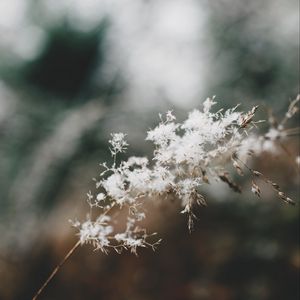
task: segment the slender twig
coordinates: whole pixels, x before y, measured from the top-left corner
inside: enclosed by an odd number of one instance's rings
[[[81,244],[79,240],[69,251],[65,256],[62,261],[58,264],[52,272],[47,279],[36,293],[32,299],[32,300],[36,300],[45,288],[56,274],[63,265],[74,252],[80,245]]]

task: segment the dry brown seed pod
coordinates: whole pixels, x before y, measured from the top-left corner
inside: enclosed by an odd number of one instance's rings
[[[261,192],[260,189],[257,184],[253,181],[252,180],[252,185],[251,190],[253,193],[259,197],[260,197]]]

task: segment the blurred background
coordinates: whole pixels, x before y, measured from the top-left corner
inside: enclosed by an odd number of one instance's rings
[[[84,218],[89,208],[85,201],[87,191],[95,189],[92,179],[100,173],[98,163],[111,160],[107,144],[111,132],[127,132],[130,145],[127,155],[150,155],[152,150],[151,143],[143,142],[147,129],[158,123],[158,113],[173,109],[181,121],[191,108],[199,108],[206,97],[216,95],[221,107],[226,107],[240,103],[244,111],[256,104],[262,104],[261,114],[267,113],[265,107],[271,107],[277,116],[283,116],[290,101],[295,98],[299,90],[299,2],[295,0],[225,0],[208,1],[186,0],[59,0],[0,0],[0,295],[0,299],[30,299],[52,270],[76,241],[75,231],[69,226],[68,219]],[[105,255],[94,251],[88,246],[81,247],[60,271],[41,296],[41,299],[139,299],[143,300],[162,299],[207,299],[230,300],[299,299],[299,204],[295,207],[286,207],[266,188],[260,201],[247,192],[238,197],[221,184],[213,191],[206,191],[210,206],[197,212],[199,219],[192,234],[188,234],[187,221],[180,213],[177,203],[163,203],[149,210],[147,220],[150,231],[158,231],[163,240],[156,253],[146,248],[136,257],[130,253]],[[285,152],[279,152],[277,156],[262,157],[256,164],[265,174],[281,184],[283,190],[297,201],[299,197],[299,172],[295,171],[295,164]],[[293,155],[299,155],[299,137],[287,141],[286,146]],[[249,190],[249,183],[245,182],[245,190]]]

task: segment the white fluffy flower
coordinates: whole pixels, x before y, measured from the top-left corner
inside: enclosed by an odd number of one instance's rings
[[[160,124],[152,130],[148,131],[147,137],[146,140],[150,140],[151,141],[155,144],[159,146],[165,146],[169,143],[168,142],[173,140],[176,139],[176,130],[179,126],[172,122],[170,123],[162,123]]]
[[[245,164],[253,153],[257,155],[263,152],[273,152],[277,149],[276,142],[286,136],[282,124],[277,128],[272,128],[264,135],[257,135],[250,131],[251,125],[255,125],[253,118],[258,107],[256,106],[246,113],[237,112],[237,106],[224,112],[220,110],[214,113],[212,109],[215,104],[214,99],[208,98],[203,104],[203,109],[190,112],[186,120],[181,123],[175,123],[176,118],[170,110],[165,116],[165,120],[161,117],[161,122],[153,129],[148,131],[146,139],[153,142],[155,146],[152,159],[133,156],[126,161],[116,164],[116,154],[125,151],[128,145],[124,133],[114,133],[110,141],[111,151],[115,163],[109,168],[106,163],[102,164],[104,170],[100,175],[100,180],[96,181],[96,187],[102,190],[94,197],[90,191],[87,195],[89,203],[92,207],[96,206],[102,210],[99,217],[94,222],[89,219],[81,224],[76,223],[80,231],[80,243],[92,242],[99,249],[105,252],[109,246],[119,252],[123,249],[129,249],[136,253],[137,247],[154,246],[148,242],[146,231],[139,226],[139,222],[145,218],[143,206],[145,200],[171,194],[179,199],[183,208],[182,212],[189,215],[188,228],[192,228],[193,209],[194,205],[207,205],[201,193],[202,186],[213,181],[222,181],[235,191],[240,193],[241,189],[231,178],[227,166],[235,169],[240,176],[244,176],[244,170],[249,171],[255,179],[259,178],[271,186],[280,199],[287,203],[294,203],[279,188],[277,184],[265,178],[260,172],[253,170]],[[124,232],[114,232],[111,219],[107,215],[110,210],[117,208],[124,209],[128,209],[126,229]],[[255,195],[260,196],[260,189],[257,183],[253,178],[251,190]],[[300,161],[298,156],[296,163]]]
[[[112,146],[111,151],[113,155],[116,155],[117,153],[121,153],[125,151],[127,148],[128,144],[125,139],[125,136],[127,136],[123,133],[113,133],[112,135],[111,133],[112,139],[108,141],[111,145]]]

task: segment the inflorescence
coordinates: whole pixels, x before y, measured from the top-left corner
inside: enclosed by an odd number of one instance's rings
[[[253,107],[250,111],[245,113],[238,111],[238,106],[227,110],[220,110],[213,112],[213,108],[216,104],[215,99],[208,98],[203,104],[203,109],[190,112],[187,119],[181,123],[177,123],[173,111],[168,111],[165,116],[160,116],[161,122],[153,129],[148,131],[146,140],[154,143],[155,147],[151,161],[146,157],[138,157],[132,156],[128,160],[117,162],[118,154],[125,152],[128,146],[125,133],[115,133],[111,135],[110,150],[114,162],[110,167],[106,163],[100,164],[103,170],[100,175],[100,179],[96,181],[97,194],[87,193],[87,200],[91,208],[100,211],[95,219],[90,214],[85,222],[73,222],[74,226],[78,228],[81,243],[91,243],[98,249],[106,253],[111,247],[119,253],[124,249],[129,249],[135,253],[138,247],[154,247],[161,241],[149,242],[151,235],[139,225],[145,217],[144,205],[145,201],[172,194],[180,201],[182,208],[181,213],[188,215],[188,228],[192,230],[194,217],[194,206],[206,206],[206,200],[201,192],[202,186],[214,181],[223,181],[236,192],[241,193],[241,188],[230,176],[229,167],[233,166],[239,176],[243,176],[246,171],[252,178],[251,192],[260,197],[261,193],[257,180],[262,180],[270,186],[281,200],[289,204],[295,203],[280,189],[279,185],[267,178],[260,172],[249,167],[247,163],[250,157],[266,152],[276,151],[278,142],[291,135],[299,134],[299,128],[286,129],[285,124],[298,110],[299,95],[291,104],[282,122],[274,122],[270,120],[270,129],[265,135],[258,135],[255,129],[257,123],[254,119],[258,106]],[[125,209],[127,213],[127,222],[126,227],[121,233],[115,226],[116,222],[110,213],[117,209]]]

